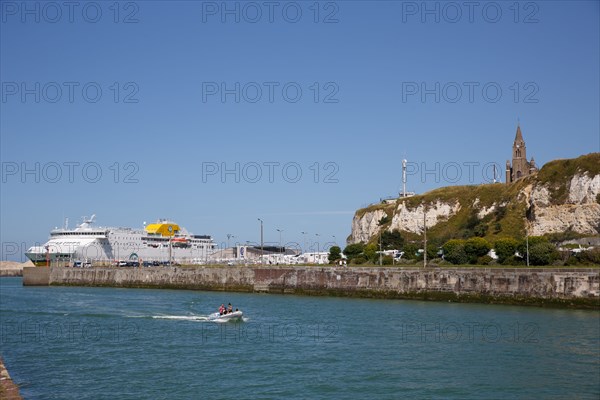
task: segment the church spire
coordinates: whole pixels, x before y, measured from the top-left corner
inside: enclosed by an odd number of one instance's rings
[[[520,127],[520,124],[518,124],[515,138],[515,142],[524,142]]]

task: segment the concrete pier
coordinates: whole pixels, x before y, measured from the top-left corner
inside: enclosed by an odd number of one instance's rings
[[[228,267],[162,267],[140,268],[94,268],[86,269],[51,267],[24,268],[24,285],[57,285],[184,289],[224,291],[257,292],[362,297],[492,303],[600,309],[600,268],[447,268],[349,267],[324,266],[320,267]]]
[[[2,358],[0,358],[0,399],[7,400],[23,400],[19,393],[19,389],[17,385],[13,382],[7,370],[4,365]]]
[[[48,286],[50,281],[50,267],[24,267],[23,270],[23,285],[28,286]]]

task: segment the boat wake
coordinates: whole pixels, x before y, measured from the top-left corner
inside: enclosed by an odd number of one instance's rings
[[[250,318],[242,317],[237,319],[221,318],[216,317],[212,315],[208,316],[198,315],[199,316],[181,315],[155,315],[151,316],[130,316],[133,318],[144,318],[155,319],[170,320],[181,321],[204,322],[208,322],[221,323],[237,321],[247,322]]]
[[[157,315],[150,317],[153,319],[162,319],[173,320],[192,321],[209,321],[209,318],[206,316],[187,316],[167,315]]]

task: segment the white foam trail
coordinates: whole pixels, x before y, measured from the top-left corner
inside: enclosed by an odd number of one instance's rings
[[[208,318],[204,316],[176,316],[162,315],[158,315],[156,316],[152,316],[153,319],[162,319],[177,320],[198,321],[204,321],[208,320]]]

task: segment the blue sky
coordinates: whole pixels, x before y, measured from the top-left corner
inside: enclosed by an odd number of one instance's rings
[[[224,243],[229,232],[237,242],[259,242],[259,217],[265,222],[265,242],[278,243],[281,228],[283,241],[304,244],[303,230],[312,244],[346,243],[354,210],[401,190],[401,158],[407,158],[412,165],[407,189],[420,193],[450,184],[480,184],[490,178],[493,162],[501,168],[509,157],[518,119],[531,156],[541,165],[556,158],[569,158],[600,150],[599,102],[600,5],[595,1],[479,2],[470,10],[461,2],[403,2],[399,1],[273,2],[270,9],[262,2],[139,1],[129,2],[80,2],[71,9],[61,3],[2,1],[1,5],[0,44],[2,189],[0,194],[2,259],[22,258],[12,243],[23,247],[46,240],[49,231],[69,216],[72,226],[81,216],[96,213],[99,225],[139,227],[158,218],[172,218],[195,233],[213,235],[217,242]]]

